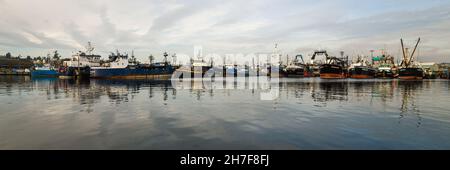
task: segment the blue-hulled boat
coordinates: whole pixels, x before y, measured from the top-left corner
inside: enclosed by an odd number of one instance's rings
[[[118,52],[115,54],[111,54],[109,57],[110,61],[109,66],[105,67],[91,67],[90,72],[90,76],[93,78],[108,78],[129,79],[165,79],[170,78],[172,74],[176,68],[167,62],[160,63],[146,64],[130,64],[128,60],[128,55],[123,55]],[[164,57],[167,57],[166,53]]]
[[[34,67],[36,68],[31,71],[31,76],[34,77],[57,77],[59,75],[58,71],[55,70],[49,67]]]

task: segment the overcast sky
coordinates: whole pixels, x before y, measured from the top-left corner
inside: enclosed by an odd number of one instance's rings
[[[45,55],[53,49],[58,49],[64,57],[69,57],[73,51],[83,50],[87,42],[91,41],[96,48],[95,52],[106,57],[107,53],[116,49],[130,52],[134,50],[138,58],[145,61],[150,53],[159,57],[163,52],[192,55],[194,45],[202,45],[205,53],[225,54],[230,53],[248,53],[271,52],[276,42],[284,53],[292,55],[299,53],[306,56],[317,49],[325,49],[335,56],[342,50],[349,55],[370,54],[369,49],[377,50],[385,48],[393,55],[400,56],[400,38],[403,37],[408,45],[413,46],[415,40],[420,36],[423,40],[420,46],[419,54],[422,61],[450,61],[450,2],[446,0],[379,0],[375,1],[347,0],[294,0],[290,1],[268,0],[216,0],[185,0],[181,1],[161,0],[72,0],[0,0],[0,54],[10,51],[14,55]]]

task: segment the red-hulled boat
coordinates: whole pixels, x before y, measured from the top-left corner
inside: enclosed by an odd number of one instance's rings
[[[321,65],[320,68],[320,78],[327,79],[341,79],[346,78],[348,73],[347,74],[346,67],[345,69],[346,64],[342,59],[334,57],[331,57],[327,55],[326,51],[324,51],[326,58],[326,63]]]

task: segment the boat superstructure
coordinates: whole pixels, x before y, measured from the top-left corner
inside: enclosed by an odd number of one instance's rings
[[[72,56],[70,60],[68,61],[64,61],[62,66],[59,71],[61,74],[61,76],[68,77],[89,77],[90,73],[90,68],[93,67],[99,67],[100,65],[100,60],[101,56],[100,55],[96,55],[92,53],[94,49],[94,48],[89,41],[86,47],[86,51],[84,52],[80,51]]]

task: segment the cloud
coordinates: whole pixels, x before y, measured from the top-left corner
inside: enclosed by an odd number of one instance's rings
[[[268,0],[230,1],[204,0],[180,1],[148,0],[122,1],[91,0],[71,1],[49,0],[34,1],[14,0],[0,0],[0,9],[2,13],[0,20],[0,54],[10,50],[23,55],[41,55],[51,49],[57,49],[67,58],[72,52],[82,50],[89,40],[96,46],[96,52],[104,56],[117,49],[129,52],[133,49],[138,58],[145,61],[149,54],[154,54],[159,60],[164,51],[175,53],[192,55],[194,45],[203,45],[205,52],[222,54],[236,53],[271,52],[274,44],[278,43],[283,52],[292,55],[299,53],[306,55],[317,49],[323,48],[336,55],[342,50],[351,55],[363,54],[368,55],[370,49],[388,48],[395,56],[399,46],[399,39],[403,37],[411,42],[419,36],[424,40],[420,47],[420,55],[425,56],[424,60],[449,61],[450,49],[446,40],[450,39],[449,27],[450,23],[450,3],[441,1],[394,1],[384,0],[373,2],[349,0],[337,1],[322,0],[318,1],[300,0],[272,1]]]

